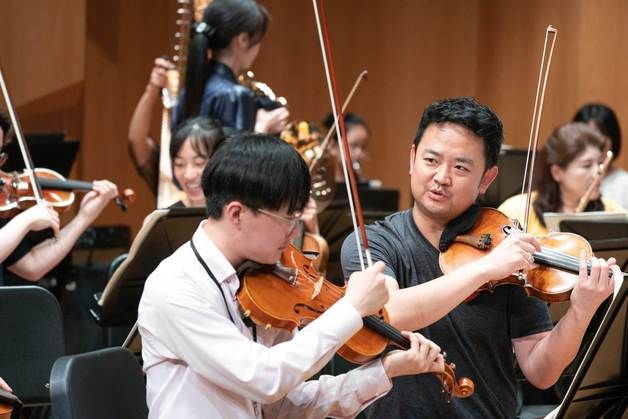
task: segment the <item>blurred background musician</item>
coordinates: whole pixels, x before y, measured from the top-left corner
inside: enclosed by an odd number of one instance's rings
[[[371,132],[365,120],[357,114],[350,112],[344,113],[344,120],[347,139],[353,164],[354,172],[358,181],[362,182],[367,181],[362,171],[362,165],[368,158],[368,148]],[[330,143],[328,147],[328,151],[335,161],[335,181],[338,183],[344,183],[344,179],[341,158],[337,139],[335,134],[333,134]],[[327,130],[334,129],[334,116],[330,113],[324,117],[322,124]]]
[[[182,120],[196,116],[204,116],[216,119],[225,127],[264,133],[277,134],[287,125],[289,111],[279,103],[261,99],[251,88],[241,85],[238,81],[238,76],[250,68],[257,56],[270,22],[270,16],[265,8],[253,0],[215,0],[205,9],[202,20],[192,30],[189,45],[185,90],[172,116],[172,126],[175,127]]]
[[[624,208],[628,208],[628,172],[615,165],[621,150],[621,131],[619,123],[615,113],[609,106],[598,103],[590,103],[582,106],[577,112],[573,119],[575,121],[585,122],[598,129],[603,136],[606,142],[606,148],[613,152],[613,159],[601,184],[601,192],[604,197],[612,199]]]
[[[61,229],[58,216],[50,209],[41,205],[36,205],[35,209],[28,210],[12,219],[0,218],[0,226],[7,234],[6,228],[14,228],[19,222],[24,226],[18,229],[20,238],[13,250],[3,257],[0,267],[0,284],[7,285],[4,276],[5,267],[14,274],[29,281],[37,281],[53,268],[69,253],[80,236],[98,216],[109,202],[119,194],[116,185],[106,180],[93,181],[93,190],[87,193],[81,201],[79,210],[76,216]],[[5,138],[5,133],[11,132],[7,117],[0,110],[0,148],[7,144],[10,138]],[[54,235],[46,233],[34,237],[26,232],[46,229],[51,226]],[[16,230],[12,230],[11,236],[18,234]]]
[[[541,236],[549,233],[542,215],[547,212],[575,212],[580,200],[596,176],[605,151],[605,140],[598,130],[582,122],[571,122],[556,128],[546,141],[542,149],[536,189],[532,192],[530,209],[528,216],[528,232],[536,236]],[[510,217],[523,222],[526,196],[519,194],[508,199],[497,208]],[[613,201],[602,197],[598,188],[593,193],[584,211],[624,212],[623,208]]]

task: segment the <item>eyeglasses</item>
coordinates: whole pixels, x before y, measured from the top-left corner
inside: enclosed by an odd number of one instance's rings
[[[257,211],[268,216],[277,220],[290,226],[291,229],[296,227],[299,223],[301,221],[301,217],[302,213],[298,212],[293,215],[292,217],[288,217],[284,216],[268,211],[261,209],[257,209]]]

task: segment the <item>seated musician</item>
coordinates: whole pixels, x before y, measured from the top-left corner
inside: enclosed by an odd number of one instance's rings
[[[368,143],[370,138],[371,132],[365,120],[360,116],[354,113],[348,112],[344,115],[345,129],[353,166],[357,181],[366,181],[361,169],[362,165],[368,158]],[[342,164],[339,147],[335,133],[331,138],[331,142],[329,146],[329,153],[335,160],[335,179],[337,183],[344,183],[344,178]],[[323,121],[323,125],[327,129],[335,129],[333,116],[330,112]]]
[[[143,345],[142,353],[147,379],[147,398],[150,418],[242,418],[303,417],[322,418],[327,416],[350,417],[390,389],[390,378],[401,375],[443,370],[443,360],[436,345],[417,334],[406,334],[413,342],[409,351],[394,351],[348,374],[335,377],[323,376],[317,381],[304,382],[323,367],[341,345],[362,327],[362,317],[378,311],[388,298],[381,263],[350,278],[345,296],[319,317],[293,336],[292,332],[249,325],[243,321],[235,295],[240,282],[235,269],[246,260],[273,265],[294,235],[296,222],[309,197],[310,177],[305,163],[294,149],[275,137],[258,134],[244,134],[224,141],[212,156],[203,174],[203,189],[207,199],[208,218],[201,223],[191,240],[162,262],[146,281],[138,312],[138,323]]]
[[[528,232],[536,236],[542,236],[549,233],[542,215],[547,212],[575,212],[580,200],[598,173],[606,146],[603,136],[594,128],[582,122],[573,122],[558,127],[546,141],[541,152],[541,168],[536,190],[532,192],[530,210],[528,216]],[[601,197],[599,185],[594,190],[584,211],[624,212],[622,208],[612,200]],[[508,216],[522,221],[526,195],[516,195],[506,200],[498,209]]]
[[[220,126],[214,121],[200,117],[187,120],[178,127],[173,136],[170,145],[170,154],[172,165],[173,181],[178,188],[184,191],[185,198],[175,203],[169,207],[205,207],[205,200],[201,184],[202,173],[214,148],[225,138]]]
[[[616,202],[625,209],[628,209],[628,171],[622,169],[615,164],[620,154],[622,141],[621,130],[616,114],[609,106],[598,103],[589,103],[582,106],[576,113],[573,119],[575,121],[585,122],[598,129],[603,136],[606,142],[606,148],[613,152],[613,158],[610,166],[606,172],[605,176],[601,183],[600,190],[604,197],[609,198]]]
[[[13,273],[25,279],[32,281],[37,281],[53,268],[70,252],[76,241],[83,232],[97,217],[111,199],[117,196],[117,187],[107,180],[93,181],[93,190],[86,194],[81,203],[77,215],[65,226],[61,229],[58,215],[53,209],[43,204],[36,205],[20,213],[12,218],[0,218],[0,284],[4,284],[3,275],[3,270],[5,266]],[[10,141],[10,123],[6,115],[0,111],[0,148]],[[29,231],[40,231],[48,228],[52,229],[54,237],[35,243],[26,236]]]
[[[545,388],[553,384],[576,353],[587,324],[598,306],[612,292],[613,282],[608,275],[610,261],[592,259],[591,276],[584,270],[572,292],[570,310],[553,330],[546,303],[526,295],[521,287],[500,286],[492,293],[482,293],[466,304],[462,302],[487,281],[502,279],[520,270],[527,271],[532,265],[534,251],[539,249],[539,242],[530,234],[512,234],[485,256],[444,275],[439,267],[439,252],[445,250],[453,237],[473,226],[478,195],[485,192],[497,175],[497,159],[503,137],[501,120],[490,109],[471,98],[462,97],[434,102],[425,109],[410,151],[410,180],[414,203],[412,208],[392,215],[366,228],[373,260],[384,262],[386,279],[399,290],[392,292],[387,307],[392,325],[405,330],[417,330],[441,345],[449,361],[455,362],[457,374],[475,380],[475,393],[471,397],[446,403],[441,397],[438,386],[421,376],[396,377],[392,391],[374,403],[367,413],[370,418],[514,418],[516,409],[514,357],[529,381],[537,387]],[[358,255],[353,234],[343,242],[342,263],[346,276],[359,269]],[[619,269],[613,265],[612,271],[619,274]]]

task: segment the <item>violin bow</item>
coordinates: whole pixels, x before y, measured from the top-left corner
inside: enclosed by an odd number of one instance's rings
[[[309,166],[310,174],[312,172],[316,164],[321,159],[329,145],[332,134],[335,132],[336,127],[336,123],[334,123],[327,133],[324,139],[321,143],[320,149],[320,153],[312,160]],[[363,70],[357,77],[351,90],[347,96],[342,106],[342,113],[344,114],[355,93],[360,85],[362,81],[367,80],[368,70]]]
[[[542,56],[538,80],[532,120],[522,186],[521,193],[526,195],[523,228],[523,232],[527,232],[528,226],[529,212],[531,201],[532,182],[537,149],[541,117],[542,113],[547,84],[555,43],[557,38],[558,30],[549,24],[546,30]],[[548,55],[548,42],[552,42],[551,43]],[[521,206],[518,213],[521,214]]]
[[[35,176],[34,167],[31,157],[22,133],[21,126],[17,118],[3,74],[2,68],[0,65],[0,85],[11,120],[13,129],[19,145],[29,179],[32,185],[33,190],[33,194],[37,203],[39,204],[43,203],[43,194],[40,186]]]
[[[351,158],[347,140],[343,113],[339,96],[331,46],[328,33],[326,17],[324,6],[324,0],[320,0],[320,16],[317,0],[312,0],[327,82],[329,92],[336,135],[341,146],[339,147],[348,199],[350,207],[361,269],[365,269],[364,259],[360,247],[360,230],[362,241],[362,246],[369,268],[373,264],[369,248],[357,186],[355,175],[352,169]]]

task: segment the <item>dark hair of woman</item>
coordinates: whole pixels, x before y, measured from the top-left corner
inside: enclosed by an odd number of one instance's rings
[[[212,56],[217,51],[227,48],[234,37],[242,33],[248,33],[252,46],[260,42],[267,31],[270,21],[270,16],[264,7],[253,0],[213,0],[204,12],[203,19],[191,29],[186,73],[185,100],[183,108],[183,119],[198,115],[205,85],[211,74],[211,66],[208,57],[208,51],[212,51]]]
[[[239,201],[253,210],[263,209],[278,210],[286,204],[288,213],[302,210],[308,202],[311,184],[309,171],[303,159],[293,147],[274,136],[259,134],[246,133],[239,135],[231,136],[222,142],[215,150],[203,172],[202,179],[203,192],[206,197],[206,206],[208,217],[220,220],[225,205],[233,201]]]
[[[349,130],[355,126],[363,126],[370,135],[370,130],[365,120],[360,116],[356,114],[351,112],[344,113],[344,121],[346,129]],[[328,130],[333,128],[334,122],[334,117],[332,113],[328,113],[323,120],[322,125]],[[332,136],[335,138],[335,134]]]
[[[594,128],[582,122],[571,122],[556,128],[544,145],[541,154],[541,160],[539,166],[539,175],[536,189],[538,194],[532,205],[539,220],[545,226],[543,216],[544,212],[560,212],[563,205],[559,184],[554,179],[551,173],[551,166],[556,165],[564,169],[582,153],[589,145],[603,151],[605,142],[599,132]],[[604,206],[600,198],[590,201],[584,211],[603,211]]]
[[[617,158],[621,150],[621,131],[617,117],[613,110],[609,107],[603,104],[595,103],[590,103],[584,105],[578,110],[573,119],[573,121],[589,122],[592,121],[597,129],[605,136],[611,140],[611,150],[613,153],[613,161]]]
[[[171,140],[169,151],[170,155],[173,173],[174,173],[174,165],[175,159],[186,140],[190,140],[191,146],[195,153],[205,158],[209,159],[215,149],[225,138],[219,122],[203,117],[197,117],[186,120],[178,126]],[[180,189],[182,188],[174,176],[173,183]]]

